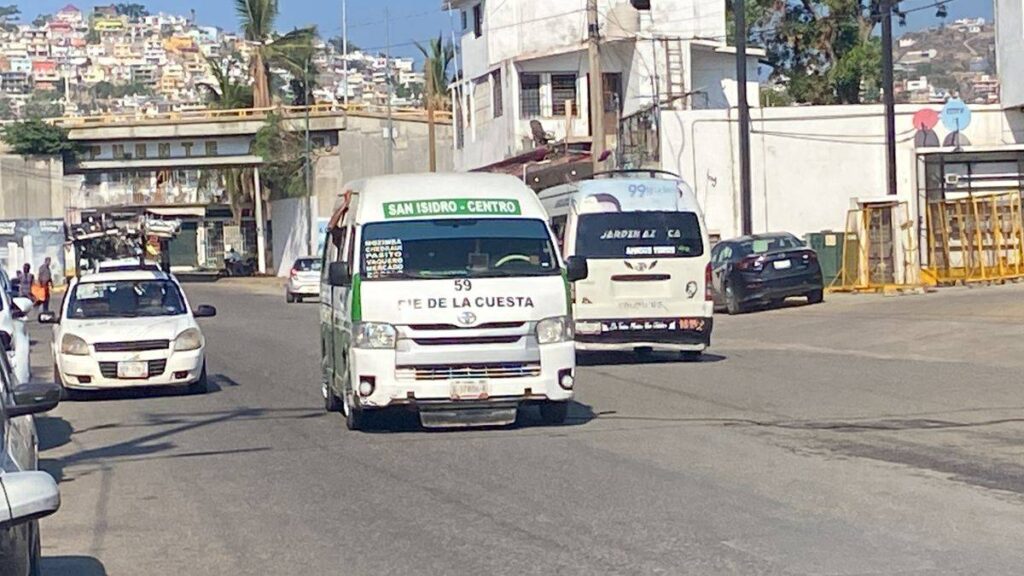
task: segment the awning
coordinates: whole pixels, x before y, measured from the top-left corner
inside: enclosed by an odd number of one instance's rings
[[[193,217],[206,217],[206,207],[199,207],[154,207],[145,209],[147,213],[157,216],[180,217],[186,216]]]

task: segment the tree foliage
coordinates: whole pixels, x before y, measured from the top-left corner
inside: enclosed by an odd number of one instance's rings
[[[145,5],[136,3],[119,3],[115,5],[116,13],[121,16],[126,16],[132,21],[139,21],[149,15],[149,12]]]
[[[824,104],[843,104],[860,103],[863,94],[876,92],[880,83],[881,43],[872,33],[879,21],[879,0],[746,0],[747,18],[750,23],[749,39],[756,44],[761,43],[766,47],[774,81],[785,86],[789,96],[799,103]]]
[[[15,22],[21,13],[19,7],[16,5],[7,5],[5,6],[0,6],[0,28],[11,32],[17,28]]]
[[[55,91],[35,91],[29,96],[22,109],[22,117],[29,119],[39,119],[59,117],[63,115],[63,107],[59,100],[61,95]]]
[[[252,145],[252,153],[264,159],[260,170],[263,185],[267,190],[266,197],[271,200],[302,196],[306,194],[304,175],[306,159],[303,140],[299,135],[287,129],[279,115],[271,114],[262,128],[256,133]]]
[[[429,70],[430,76],[429,84],[426,88],[426,98],[431,99],[435,107],[443,109],[449,107],[450,102],[447,96],[447,87],[450,80],[448,70],[454,57],[454,48],[451,43],[445,43],[443,34],[439,34],[438,38],[430,40],[429,47],[425,47],[417,42],[416,45],[425,58],[424,67],[425,72]]]
[[[66,157],[73,156],[77,151],[77,146],[69,140],[67,131],[61,127],[52,125],[37,119],[32,119],[8,124],[3,129],[3,139],[15,153],[23,155],[60,155]]]
[[[236,64],[234,60],[229,59],[226,66],[222,66],[218,60],[211,58],[206,59],[216,84],[203,83],[199,85],[206,91],[206,99],[210,107],[217,109],[232,109],[251,108],[253,104],[253,92],[252,87],[238,80],[231,78],[229,71]]]
[[[235,0],[235,9],[239,18],[244,38],[254,46],[250,62],[250,76],[253,80],[254,107],[263,108],[272,106],[272,94],[270,88],[270,66],[283,69],[295,76],[301,76],[306,60],[312,57],[315,27],[296,29],[283,35],[275,34],[274,27],[279,11],[277,0]]]

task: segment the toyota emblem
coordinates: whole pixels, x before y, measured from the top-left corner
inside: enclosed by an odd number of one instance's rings
[[[461,325],[470,326],[476,323],[477,319],[476,315],[473,312],[467,311],[461,313],[458,317],[458,321]]]

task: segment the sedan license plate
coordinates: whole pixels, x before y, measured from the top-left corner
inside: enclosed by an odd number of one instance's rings
[[[487,398],[488,394],[487,382],[483,380],[457,380],[450,383],[450,397],[454,400],[474,400]]]
[[[773,265],[776,270],[782,270],[791,268],[792,264],[791,260],[787,259],[785,260],[780,260],[773,262]]]
[[[126,379],[141,379],[148,378],[149,374],[148,366],[148,362],[142,361],[144,362],[131,361],[133,362],[118,362],[118,377]]]

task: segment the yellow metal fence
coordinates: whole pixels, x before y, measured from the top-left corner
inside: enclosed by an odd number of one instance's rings
[[[910,217],[908,202],[894,202],[869,203],[848,212],[842,263],[839,275],[828,289],[833,292],[885,292],[921,287],[917,253],[916,228]]]
[[[927,234],[929,263],[925,270],[940,284],[997,281],[1024,278],[1024,221],[1022,217],[1021,194],[1017,191],[928,202],[927,219]]]

